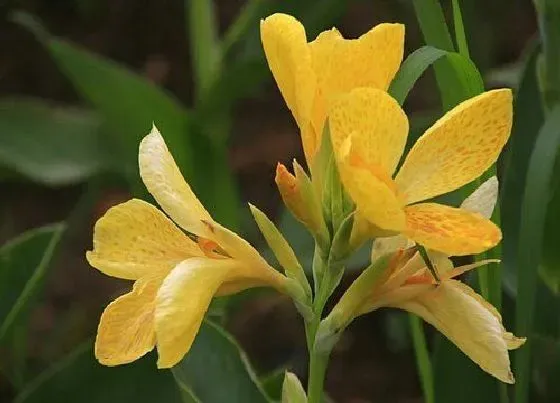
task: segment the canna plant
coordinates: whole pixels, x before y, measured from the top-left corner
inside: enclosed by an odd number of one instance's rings
[[[275,179],[285,205],[315,238],[312,287],[288,241],[265,214],[251,205],[251,212],[283,270],[272,267],[244,239],[215,222],[187,185],[156,127],[140,142],[139,155],[140,176],[165,213],[145,202],[135,199],[111,208],[95,225],[93,250],[86,254],[90,264],[108,275],[136,281],[131,292],[112,301],[101,317],[95,351],[98,361],[109,366],[130,362],[157,347],[159,368],[171,368],[187,355],[213,297],[232,294],[253,287],[271,287],[291,298],[304,319],[310,360],[307,391],[293,374],[285,374],[282,399],[286,402],[322,403],[324,380],[330,353],[339,336],[355,317],[385,307],[400,308],[419,316],[439,330],[480,367],[504,383],[514,383],[507,351],[521,346],[525,341],[505,330],[498,310],[456,277],[496,259],[455,267],[450,257],[478,254],[496,246],[501,239],[501,230],[489,219],[498,194],[495,177],[485,183],[458,208],[425,201],[476,180],[495,162],[508,139],[512,120],[512,96],[508,89],[485,92],[456,106],[424,133],[408,153],[396,175],[407,139],[409,121],[397,102],[386,92],[398,71],[403,56],[404,28],[401,24],[380,24],[356,40],[345,40],[336,29],[323,32],[313,41],[308,43],[304,27],[293,17],[277,13],[261,21],[261,36],[266,57],[277,84],[301,132],[308,172],[294,160],[294,175],[279,163]],[[327,315],[323,309],[344,273],[345,261],[363,244],[374,241],[370,263]]]

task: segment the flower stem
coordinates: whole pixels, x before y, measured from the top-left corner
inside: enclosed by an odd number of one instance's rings
[[[429,355],[428,349],[421,320],[412,314],[408,314],[410,326],[418,368],[425,400],[426,403],[431,403],[435,402],[434,391],[433,370]]]
[[[325,378],[329,355],[328,353],[318,352],[314,349],[310,351],[309,377],[308,384],[308,403],[322,403],[323,399],[324,382]]]
[[[318,269],[322,274],[320,282],[315,289],[315,296],[313,306],[314,315],[312,321],[306,323],[306,333],[309,356],[308,385],[307,393],[308,397],[307,403],[323,403],[324,384],[327,366],[330,354],[330,349],[325,349],[324,345],[319,351],[315,342],[316,338],[316,334],[320,324],[324,307],[328,298],[325,294],[325,287],[329,281],[329,269],[326,263],[326,259],[322,258],[318,252],[314,257],[314,269]]]

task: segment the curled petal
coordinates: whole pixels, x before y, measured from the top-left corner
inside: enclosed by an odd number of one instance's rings
[[[409,203],[425,200],[454,190],[474,180],[487,170],[497,159],[510,134],[512,123],[512,95],[510,90],[503,89],[485,92],[460,104],[442,117],[420,137],[409,153],[395,180]]]
[[[355,203],[360,214],[375,226],[383,230],[400,231],[404,229],[405,219],[403,204],[391,179],[381,167],[366,164],[354,150],[349,137],[343,145],[338,160],[338,166],[341,180],[345,189]]]
[[[350,40],[344,39],[335,29],[323,33],[314,41],[310,45],[312,52],[314,69],[318,78],[318,86],[322,89],[327,108],[331,100],[339,95],[360,87],[371,87],[386,90],[399,68],[403,57],[404,47],[404,25],[383,23],[378,25],[356,39]]]
[[[95,344],[95,355],[101,364],[112,366],[132,362],[152,350],[155,344],[154,317],[154,304],[156,293],[161,282],[161,278],[146,278],[136,281],[131,292],[119,297],[108,305],[101,316]]]
[[[155,126],[151,131],[142,141],[139,148],[139,166],[142,179],[148,190],[167,214],[179,225],[187,231],[200,236],[206,237],[206,229],[200,220],[211,220],[210,216],[184,179],[167,147],[163,138]]]
[[[291,16],[277,13],[272,15],[260,22],[261,38],[269,67],[272,72],[279,89],[288,107],[291,111],[298,125],[302,131],[302,140],[307,161],[310,162],[318,146],[315,132],[311,129],[311,111],[316,89],[316,80],[312,65],[312,60],[306,37],[305,29],[301,23]]]
[[[412,299],[391,305],[416,314],[435,327],[484,370],[503,382],[514,383],[514,378],[510,368],[508,349],[518,348],[525,341],[505,331],[499,315],[495,309],[469,287],[461,282],[453,280],[446,280],[429,292],[423,293]]]
[[[87,260],[94,267],[108,275],[121,278],[134,280],[158,272],[171,270],[175,265],[186,258],[203,255],[198,246],[179,229],[160,211],[152,205],[137,199],[133,199],[109,209],[97,222],[94,229],[93,250],[86,253]]]
[[[396,101],[384,91],[372,88],[358,88],[343,96],[339,97],[332,107],[329,113],[329,124],[334,152],[338,152],[346,140],[351,137],[352,147],[364,164],[378,166],[390,177],[393,173],[399,161],[405,146],[409,129],[408,120],[404,112]]]
[[[212,299],[218,289],[238,263],[229,259],[220,260],[204,258],[192,258],[178,264],[165,279],[157,293],[155,315],[155,329],[157,340],[158,356],[158,368],[170,368],[180,361],[190,349]]]
[[[501,240],[501,231],[496,225],[479,214],[434,203],[422,203],[406,207],[406,227],[404,234],[416,242],[430,249],[445,253],[450,256],[460,256],[480,253],[493,247]]]
[[[252,286],[267,285],[275,288],[280,291],[284,290],[286,277],[268,265],[268,264],[255,248],[242,238],[232,231],[214,222],[205,222],[212,235],[228,255],[241,263],[229,280],[233,282],[232,287],[224,288],[221,289],[220,295],[224,295],[245,288],[244,284],[246,283]],[[228,292],[228,288],[232,290]]]

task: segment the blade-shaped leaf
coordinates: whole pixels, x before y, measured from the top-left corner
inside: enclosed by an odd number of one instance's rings
[[[436,380],[434,384],[435,403],[447,403],[451,401],[455,403],[495,403],[500,401],[499,396],[499,390],[495,379],[483,371],[449,341],[445,337],[438,335],[433,356],[433,363]],[[463,381],[468,378],[468,382]]]
[[[527,169],[531,153],[533,149],[536,137],[544,120],[544,115],[536,72],[536,65],[538,57],[538,48],[535,43],[529,51],[529,56],[525,65],[515,103],[513,129],[506,152],[502,157],[501,165],[503,168],[501,196],[501,220],[503,235],[502,247],[503,251],[502,263],[504,268],[506,291],[515,293],[517,285],[517,271],[518,265],[517,258],[521,207],[526,181]]]
[[[560,145],[560,105],[556,105],[551,111],[538,134],[533,151],[529,161],[519,227],[518,268],[518,276],[516,322],[516,331],[519,336],[530,336],[532,332],[537,281],[537,270],[542,258],[542,250],[547,206],[551,196],[551,189],[552,177]],[[516,384],[516,401],[526,402],[528,398],[531,375],[531,337],[529,337],[525,346],[516,353],[516,369],[518,380]]]
[[[427,45],[418,49],[409,55],[403,63],[396,76],[392,82],[389,89],[389,93],[402,105],[405,101],[408,94],[416,82],[425,71],[433,64],[443,58],[449,62],[450,73],[454,78],[455,86],[454,91],[457,97],[462,93],[462,99],[457,98],[457,103],[459,101],[478,94],[484,90],[484,86],[482,78],[478,70],[472,61],[468,58],[457,53],[444,50]]]
[[[128,172],[137,172],[136,163],[138,145],[142,137],[148,133],[154,122],[163,134],[169,147],[173,152],[177,162],[187,176],[192,172],[191,161],[188,144],[187,111],[171,96],[141,76],[110,60],[104,58],[63,40],[53,37],[30,15],[22,13],[15,13],[12,18],[21,25],[33,32],[83,98],[89,102],[100,114],[114,134],[115,140],[124,156]]]
[[[427,69],[430,66],[436,61],[447,54],[447,51],[430,46],[423,46],[412,53],[407,57],[401,66],[397,74],[391,83],[388,91],[402,106],[408,94],[416,82]]]
[[[202,402],[207,403],[237,402],[241,403],[252,402],[250,403],[270,402],[258,380],[245,355],[230,335],[213,323],[206,321],[202,325],[200,330],[191,349],[184,359],[171,370],[182,392],[194,396]]]
[[[116,367],[104,367],[95,360],[91,341],[87,342],[60,361],[54,364],[33,381],[17,396],[14,403],[32,403],[47,402],[70,403],[78,402],[85,403],[118,403],[122,402],[149,403],[155,402],[170,403],[181,403],[181,398],[170,371],[156,369],[155,354],[151,354],[133,363]]]
[[[66,185],[83,181],[103,168],[108,161],[102,150],[101,121],[94,112],[72,108],[55,107],[37,99],[2,99],[0,103],[0,160],[1,164],[36,182],[48,185]]]
[[[27,311],[42,283],[56,246],[64,229],[63,224],[56,224],[29,231],[2,246],[0,252],[0,342],[6,336],[11,328]]]

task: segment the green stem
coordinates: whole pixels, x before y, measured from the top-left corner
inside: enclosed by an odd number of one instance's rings
[[[415,353],[417,365],[419,371],[421,383],[425,400],[425,403],[435,403],[433,371],[425,336],[421,320],[416,316],[412,314],[408,314],[409,322]]]
[[[325,260],[318,251],[318,246],[316,250],[313,263],[314,269],[321,273],[319,284],[315,285],[315,296],[313,304],[313,309],[314,313],[312,322],[306,323],[306,333],[309,356],[308,383],[308,390],[307,388],[308,399],[307,403],[322,403],[323,399],[324,383],[328,361],[330,354],[330,350],[323,350],[319,351],[315,343],[317,330],[319,326],[326,301],[329,298],[325,294],[326,285],[328,284],[330,270]]]
[[[308,403],[323,403],[323,398],[324,382],[325,378],[329,355],[328,353],[320,353],[316,351],[312,351],[310,354],[309,375],[308,388]]]

